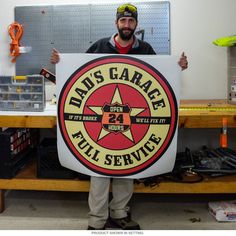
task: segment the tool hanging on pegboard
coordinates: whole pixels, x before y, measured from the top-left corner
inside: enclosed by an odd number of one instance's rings
[[[14,58],[11,60],[13,63],[16,62],[16,58],[21,54],[20,51],[20,41],[22,37],[23,33],[23,25],[19,24],[18,22],[13,22],[15,23],[10,24],[8,28],[8,32],[12,41],[11,40],[10,47],[10,55]]]
[[[27,53],[31,51],[32,47],[28,46],[20,46],[20,41],[23,35],[24,28],[22,27],[24,26],[17,22],[13,22],[15,23],[10,24],[8,28],[8,31],[12,41],[11,40],[10,47],[10,55],[14,58],[10,61],[14,62],[12,63],[16,62],[17,57],[21,55],[23,53]]]

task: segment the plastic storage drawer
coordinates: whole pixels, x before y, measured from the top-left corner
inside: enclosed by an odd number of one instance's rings
[[[45,90],[44,77],[41,75],[29,75],[27,76],[0,76],[0,110],[5,111],[43,111],[45,107]]]

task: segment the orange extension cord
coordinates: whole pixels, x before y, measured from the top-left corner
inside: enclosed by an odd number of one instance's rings
[[[13,22],[15,23],[10,24],[8,28],[8,31],[12,41],[10,44],[10,55],[14,58],[10,61],[15,62],[16,60],[16,59],[20,54],[20,41],[23,34],[23,26],[17,22]]]

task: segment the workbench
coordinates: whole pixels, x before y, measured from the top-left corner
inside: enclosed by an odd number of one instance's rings
[[[226,100],[181,100],[179,112],[179,128],[222,128],[222,118],[225,117],[228,119],[228,127],[236,127],[236,105],[229,105]],[[89,192],[89,181],[74,179],[38,179],[36,176],[36,163],[32,162],[19,172],[15,178],[9,179],[0,179],[0,212],[4,211],[4,202],[5,198],[4,194],[4,190],[36,190],[59,191]],[[134,189],[134,193],[152,193],[189,194],[232,193],[236,193],[236,175],[221,177],[213,178],[206,178],[201,182],[190,184],[165,181],[161,182],[154,187],[147,187],[143,184],[135,184]],[[56,110],[56,106],[47,106],[44,112],[36,112],[32,113],[22,112],[18,113],[10,112],[4,112],[0,111],[0,127],[16,127],[39,128],[55,128],[57,123]]]

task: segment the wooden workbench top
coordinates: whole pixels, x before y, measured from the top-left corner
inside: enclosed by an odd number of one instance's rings
[[[179,117],[179,128],[222,128],[222,118],[225,117],[228,119],[228,127],[236,127],[236,105],[228,104],[226,100],[180,100]],[[22,112],[17,115],[13,112],[0,112],[0,127],[17,127],[40,128],[51,128],[55,127],[57,122],[56,111],[56,105],[55,109],[51,115],[48,111],[38,113],[36,112],[28,114],[27,112]]]

